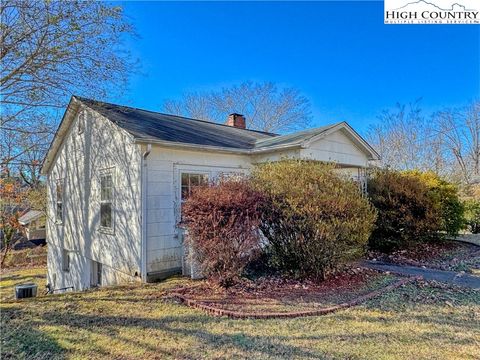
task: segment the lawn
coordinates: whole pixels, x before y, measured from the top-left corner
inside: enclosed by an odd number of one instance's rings
[[[305,359],[478,359],[480,345],[480,294],[472,290],[454,289],[436,284],[419,283],[403,287],[357,307],[320,317],[273,320],[238,320],[211,317],[201,312],[161,298],[165,291],[176,287],[188,285],[190,281],[178,277],[156,284],[118,287],[80,293],[48,296],[20,301],[1,301],[1,340],[2,358],[55,359],[106,359],[160,359],[239,358],[262,359],[294,358]],[[3,275],[1,286],[11,290],[12,275],[25,276],[20,269]],[[29,269],[28,276],[41,280],[44,269]]]

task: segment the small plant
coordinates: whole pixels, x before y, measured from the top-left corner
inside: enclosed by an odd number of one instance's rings
[[[278,269],[298,276],[315,277],[324,279],[328,274],[335,271],[338,266],[363,254],[375,220],[375,210],[361,194],[357,185],[351,181],[341,178],[335,171],[333,166],[314,161],[294,160],[283,161],[261,164],[253,171],[253,180],[257,189],[265,193],[265,200],[262,205],[262,220],[260,227],[267,240],[267,249],[272,264]]]
[[[370,200],[377,210],[378,214],[374,230],[369,242],[370,248],[387,252],[408,247],[419,241],[429,240],[438,237],[443,225],[442,220],[442,210],[440,204],[433,199],[426,184],[416,176],[388,170],[378,170],[371,178],[368,183],[368,192]]]
[[[253,190],[248,181],[244,179],[223,179],[217,184],[211,184],[195,188],[182,207],[183,222],[189,230],[188,240],[194,250],[196,259],[200,262],[203,274],[216,281],[221,285],[225,287],[231,286],[241,275],[246,266],[260,254],[260,235],[258,229],[260,218],[259,209],[263,201],[263,195],[257,191]]]

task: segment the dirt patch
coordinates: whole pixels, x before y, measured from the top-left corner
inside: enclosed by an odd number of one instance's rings
[[[391,286],[399,281],[399,277],[388,274],[384,274],[368,269],[360,268],[341,274],[322,282],[317,282],[305,280],[301,281],[277,276],[262,277],[255,280],[244,280],[230,288],[226,289],[217,286],[207,281],[203,281],[195,286],[174,291],[168,296],[176,298],[190,306],[199,308],[216,315],[225,315],[233,317],[289,317],[313,315],[318,315],[334,311],[338,309],[354,305],[365,300],[364,297],[370,298],[370,294],[375,294],[383,289]]]
[[[368,257],[371,260],[402,265],[408,265],[450,271],[474,273],[480,268],[480,247],[472,244],[462,243],[451,241],[441,241],[434,243],[420,243],[409,249],[401,250],[388,254],[373,251],[369,252]]]

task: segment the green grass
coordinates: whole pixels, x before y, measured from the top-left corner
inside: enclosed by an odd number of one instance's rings
[[[360,306],[321,317],[269,320],[236,320],[212,317],[174,302],[162,300],[162,294],[168,289],[189,284],[188,280],[174,278],[158,284],[118,287],[80,293],[48,296],[20,301],[3,301],[1,305],[1,340],[2,358],[41,359],[162,359],[239,358],[264,359],[478,359],[480,344],[480,293],[470,290],[453,289],[433,284],[418,284],[406,286]],[[6,285],[2,282],[1,286],[12,286],[11,278]]]

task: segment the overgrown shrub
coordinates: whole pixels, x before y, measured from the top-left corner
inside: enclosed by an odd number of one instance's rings
[[[474,234],[480,234],[480,201],[474,199],[465,201],[465,218],[468,229]]]
[[[201,266],[204,275],[216,281],[223,286],[231,286],[242,273],[246,265],[252,260],[258,256],[260,248],[260,239],[258,228],[260,221],[259,208],[263,201],[262,194],[252,189],[248,181],[244,179],[225,179],[216,184],[211,184],[195,188],[182,207],[183,222],[189,230],[189,241]]]
[[[344,262],[359,257],[364,251],[375,220],[375,211],[366,199],[362,197],[357,185],[340,177],[335,172],[332,166],[313,161],[291,160],[261,164],[254,169],[252,176],[256,188],[263,192],[265,197],[262,208],[262,220],[260,227],[268,242],[267,250],[273,265],[278,269],[300,276],[312,276],[323,278]]]
[[[405,172],[406,175],[418,178],[428,189],[428,193],[435,205],[440,209],[441,223],[440,231],[452,236],[456,236],[461,229],[465,227],[464,210],[464,206],[460,199],[457,186],[444,180],[434,173],[432,172],[427,172],[412,171],[408,172]]]
[[[374,229],[369,242],[369,246],[374,249],[388,252],[400,248],[409,247],[416,242],[436,238],[442,227],[441,207],[432,197],[429,193],[429,188],[418,177],[387,170],[379,170],[373,174],[368,183],[368,191],[369,197],[378,214]]]

